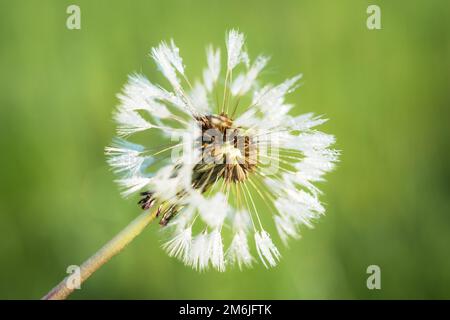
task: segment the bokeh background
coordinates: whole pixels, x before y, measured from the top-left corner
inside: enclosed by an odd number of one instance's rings
[[[64,0],[24,1],[0,0],[0,299],[38,299],[63,278],[67,265],[81,263],[139,213],[134,199],[122,199],[106,164],[103,149],[115,135],[111,114],[117,101],[115,96],[132,71],[143,71],[151,80],[160,81],[161,77],[147,54],[152,46],[164,39],[175,37],[191,78],[198,77],[205,62],[204,47],[210,42],[224,47],[224,32],[233,26],[245,32],[251,57],[262,52],[273,56],[263,80],[278,82],[299,72],[304,73],[304,85],[288,99],[297,105],[296,112],[314,112],[332,119],[321,129],[337,136],[337,148],[342,150],[341,163],[322,186],[327,213],[312,230],[304,230],[302,240],[292,242],[289,249],[282,248],[283,259],[276,269],[266,270],[260,265],[245,271],[232,270],[222,274],[213,271],[200,274],[169,257],[161,250],[157,224],[152,226],[73,294],[72,299],[168,299],[245,298],[272,299],[315,299],[450,298],[450,134],[450,3],[446,1],[319,0],[281,1],[200,0],[196,1],[68,1]],[[366,9],[369,4],[378,4],[382,11],[382,30],[369,31],[366,27]],[[68,30],[66,9],[71,3],[81,6],[81,30]],[[382,290],[368,290],[366,268],[373,264],[380,265]]]

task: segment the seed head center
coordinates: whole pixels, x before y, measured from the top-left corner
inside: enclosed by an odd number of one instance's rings
[[[224,179],[226,183],[236,182],[241,182],[247,179],[249,174],[256,169],[256,160],[257,148],[251,136],[244,133],[242,129],[233,125],[233,120],[223,113],[216,115],[201,116],[196,119],[201,127],[202,131],[201,143],[202,155],[201,161],[194,167],[193,180],[194,187],[206,190],[209,186],[220,178]]]

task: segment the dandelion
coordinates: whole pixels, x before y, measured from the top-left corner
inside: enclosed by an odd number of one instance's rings
[[[325,212],[319,200],[321,192],[314,184],[323,180],[324,174],[332,170],[340,153],[332,148],[335,138],[315,129],[327,120],[309,113],[296,116],[289,114],[294,105],[286,103],[286,96],[298,87],[302,75],[296,75],[278,84],[264,84],[258,80],[269,60],[267,56],[258,56],[252,63],[244,45],[244,35],[235,29],[226,33],[226,57],[222,66],[220,49],[208,46],[206,52],[206,66],[200,79],[191,83],[186,74],[187,70],[175,42],[171,40],[151,49],[150,55],[170,86],[153,84],[144,75],[132,74],[118,97],[120,102],[114,115],[117,125],[117,138],[106,150],[109,165],[119,176],[118,182],[124,196],[140,195],[139,206],[145,211],[141,216],[82,266],[82,281],[120,250],[152,220],[158,219],[166,237],[162,246],[170,256],[178,258],[185,264],[201,272],[211,267],[221,272],[234,265],[241,269],[252,265],[259,259],[266,268],[275,267],[282,255],[267,230],[276,230],[281,241],[286,244],[290,238],[299,238],[301,225],[311,227],[314,220]],[[62,282],[46,298],[65,297],[70,292]],[[160,147],[150,147],[144,141],[162,141]]]
[[[148,155],[151,159],[165,159],[168,163],[159,169],[153,168],[153,162],[144,162],[145,147],[132,145],[131,151],[125,151],[115,146],[108,148],[110,166],[120,174],[125,173],[125,179],[136,179],[135,183],[122,183],[126,196],[138,188],[144,189],[140,203],[147,210],[149,201],[164,208],[160,210],[160,224],[169,230],[168,240],[163,246],[169,254],[200,271],[211,267],[223,272],[226,265],[250,266],[254,260],[248,240],[253,239],[257,254],[266,267],[275,267],[281,255],[265,228],[265,224],[273,224],[284,244],[291,238],[298,238],[300,225],[311,226],[311,222],[325,211],[317,198],[320,193],[313,183],[321,180],[324,174],[332,169],[339,153],[329,148],[334,142],[334,137],[313,129],[326,121],[311,114],[293,116],[288,113],[293,106],[285,103],[286,95],[296,89],[301,75],[294,76],[278,85],[261,85],[257,80],[270,58],[259,55],[252,63],[244,47],[244,34],[232,29],[226,36],[227,55],[224,78],[220,79],[221,62],[220,50],[209,45],[206,56],[207,63],[202,80],[192,86],[185,73],[186,69],[178,48],[172,39],[168,45],[165,41],[151,51],[152,58],[173,89],[169,90],[151,83],[143,75],[132,75],[119,96],[121,102],[116,114],[119,136],[138,134],[142,131],[160,131],[164,137],[176,135],[191,138],[178,144],[182,149],[198,150],[194,157],[187,158],[185,154],[176,157],[166,147],[166,156],[159,151]],[[146,185],[140,183],[143,173],[149,181]],[[124,154],[130,156],[130,163],[123,163]],[[136,110],[148,111],[141,115]],[[278,164],[275,171],[272,163]]]

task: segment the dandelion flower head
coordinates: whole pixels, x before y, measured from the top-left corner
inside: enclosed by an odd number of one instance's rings
[[[286,103],[286,96],[297,88],[301,75],[296,75],[276,85],[259,83],[258,77],[270,59],[262,54],[251,61],[244,45],[244,35],[233,29],[226,34],[226,57],[222,63],[220,49],[209,45],[206,50],[206,66],[200,79],[193,83],[189,81],[179,49],[172,40],[151,49],[150,55],[167,81],[165,86],[154,84],[141,74],[132,74],[118,97],[120,101],[114,116],[117,126],[117,137],[106,150],[109,164],[119,176],[118,182],[125,197],[135,194],[140,196],[139,205],[144,210],[158,210],[159,223],[163,226],[165,240],[163,247],[169,255],[200,271],[213,268],[223,272],[228,266],[248,267],[258,260],[266,267],[274,267],[282,256],[266,226],[271,225],[285,245],[289,238],[298,238],[301,225],[311,227],[314,220],[326,211],[318,198],[321,193],[315,183],[323,180],[324,174],[332,170],[339,154],[332,147],[335,137],[316,130],[327,120],[309,113],[295,116],[291,115],[292,104]],[[148,145],[150,141],[158,141],[158,146]]]

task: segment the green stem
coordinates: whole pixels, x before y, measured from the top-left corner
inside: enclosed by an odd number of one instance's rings
[[[128,245],[136,236],[140,234],[147,225],[154,220],[158,212],[157,207],[153,212],[145,211],[134,220],[124,229],[87,260],[80,266],[80,284],[90,277],[91,275]],[[60,300],[65,299],[75,290],[71,286],[67,286],[67,282],[70,275],[64,279],[48,293],[41,300]]]

